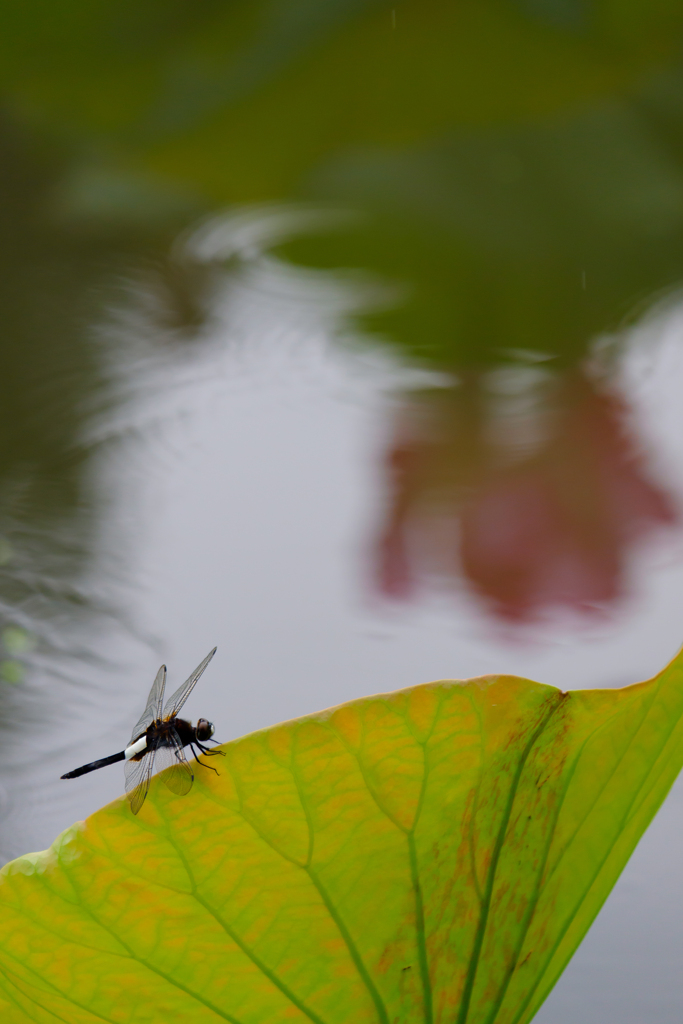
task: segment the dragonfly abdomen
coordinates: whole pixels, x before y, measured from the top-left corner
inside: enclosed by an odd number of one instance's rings
[[[69,772],[61,776],[62,779],[76,778],[105,766],[121,761],[125,760],[125,751],[120,752],[95,761]]]

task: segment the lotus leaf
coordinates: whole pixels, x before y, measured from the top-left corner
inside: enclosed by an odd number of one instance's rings
[[[175,797],[157,777],[137,818],[122,798],[66,831],[47,852],[19,857],[1,871],[0,1000],[4,1021],[142,1024],[227,1021],[231,1024],[408,1024],[524,1024],[531,1020],[586,932],[677,774],[682,761],[683,662],[681,654],[655,679],[623,689],[568,691],[509,676],[438,682],[359,700],[225,744],[220,775],[199,769],[191,794]]]

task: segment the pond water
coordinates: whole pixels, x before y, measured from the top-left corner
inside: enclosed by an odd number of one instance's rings
[[[122,775],[115,767],[66,784],[62,772],[122,748],[161,660],[178,682],[217,644],[218,654],[187,707],[191,717],[208,716],[220,741],[350,699],[435,679],[510,672],[565,688],[622,686],[654,675],[683,642],[683,299],[683,71],[668,48],[672,22],[623,28],[619,61],[580,27],[588,5],[538,3],[509,5],[503,28],[529,66],[479,79],[471,61],[440,108],[423,74],[454,26],[429,24],[406,41],[391,35],[356,72],[365,92],[361,103],[349,78],[334,89],[327,71],[349,66],[344,47],[400,30],[411,5],[333,4],[324,27],[305,5],[266,5],[269,15],[236,57],[210,3],[187,24],[179,17],[151,55],[135,48],[146,14],[107,44],[107,24],[81,27],[105,64],[76,61],[70,71],[12,71],[0,141],[4,155],[2,290],[6,312],[0,418],[0,666],[3,742],[0,754],[0,851],[4,859],[49,845],[59,831],[120,794]],[[593,927],[537,1019],[542,1024],[674,1024],[683,1011],[683,880],[683,787],[676,785]],[[405,61],[421,87],[398,116],[376,69],[384,60],[394,86]],[[544,93],[539,31],[559,62]],[[467,30],[484,51],[496,33],[474,17]],[[163,63],[165,89],[144,93]]]

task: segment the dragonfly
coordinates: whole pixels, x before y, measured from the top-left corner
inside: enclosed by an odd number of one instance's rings
[[[214,725],[205,718],[200,718],[194,727],[191,722],[177,717],[184,704],[216,652],[215,646],[182,685],[164,702],[167,669],[164,664],[160,667],[151,689],[144,712],[134,727],[129,745],[123,751],[92,762],[62,775],[62,779],[75,778],[116,762],[125,761],[126,790],[133,814],[137,814],[145,801],[154,771],[163,771],[162,779],[170,790],[177,795],[186,795],[190,790],[194,780],[192,768],[185,755],[184,748],[189,746],[198,765],[217,771],[213,767],[199,760],[199,753],[210,756],[225,753],[207,748],[206,743],[213,742]]]

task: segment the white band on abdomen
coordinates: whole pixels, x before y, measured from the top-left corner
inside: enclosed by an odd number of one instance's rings
[[[146,748],[147,744],[147,738],[145,734],[134,743],[125,749],[124,753],[124,757],[127,761],[129,759]]]

